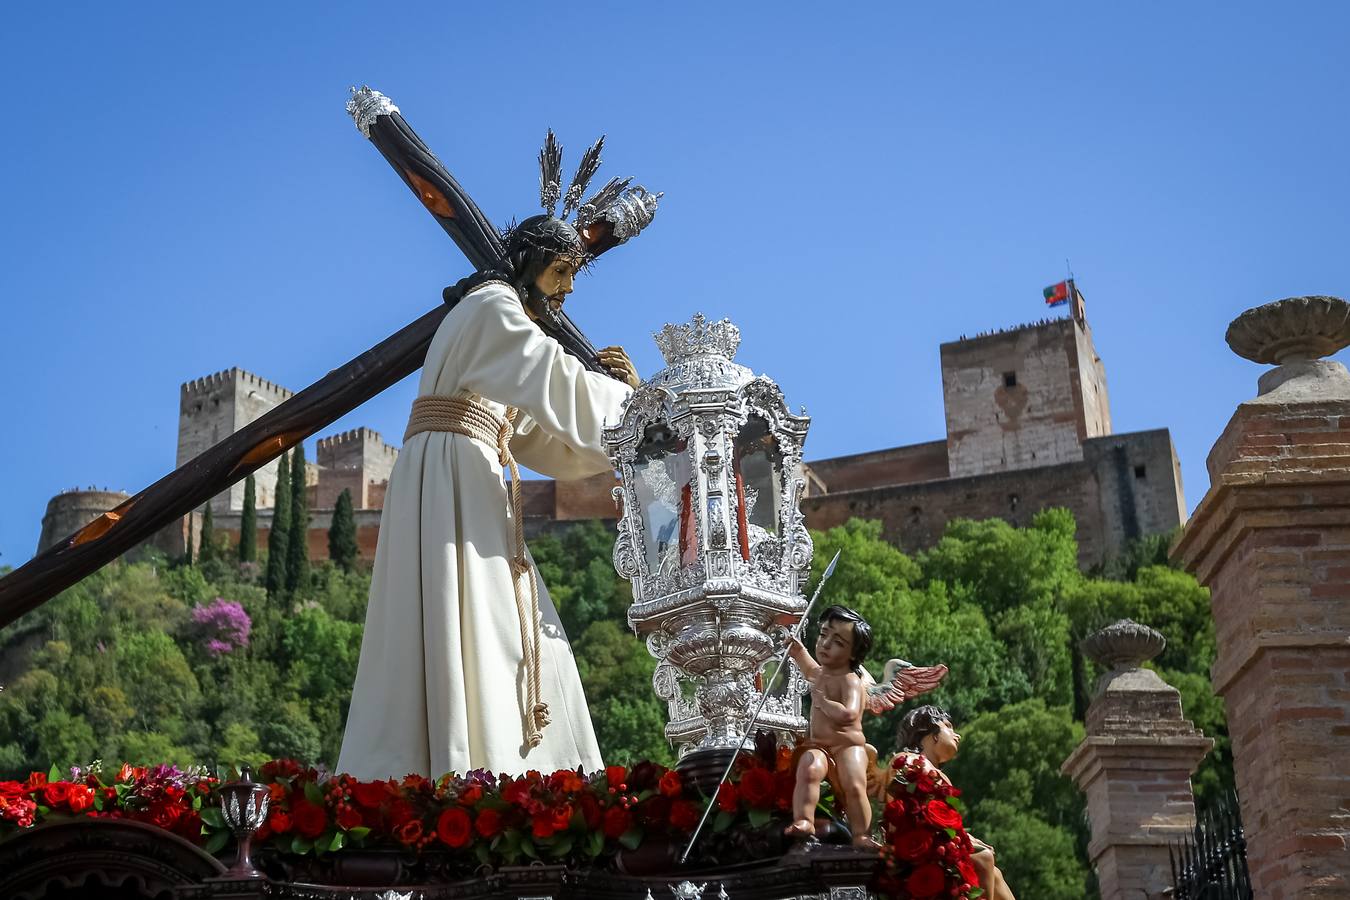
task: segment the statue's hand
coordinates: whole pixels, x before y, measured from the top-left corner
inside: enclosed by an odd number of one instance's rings
[[[610,346],[599,351],[598,356],[601,363],[615,378],[635,389],[640,385],[641,381],[633,364],[623,348],[618,346]]]

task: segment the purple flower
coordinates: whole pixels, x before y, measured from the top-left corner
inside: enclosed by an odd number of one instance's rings
[[[251,629],[251,620],[240,603],[218,597],[208,604],[194,608],[191,614],[192,630],[205,644],[205,649],[209,655],[216,657],[229,653],[236,649],[248,646]]]

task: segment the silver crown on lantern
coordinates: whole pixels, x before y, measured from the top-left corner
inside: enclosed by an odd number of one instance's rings
[[[364,85],[360,90],[350,87],[352,96],[346,105],[346,111],[352,117],[357,128],[365,138],[370,138],[370,129],[379,115],[388,115],[399,112],[399,108],[386,96]]]
[[[685,324],[667,324],[658,332],[654,333],[654,339],[667,363],[671,365],[690,358],[713,355],[732,361],[740,344],[740,330],[727,318],[710,324],[701,313],[696,313],[691,321]]]

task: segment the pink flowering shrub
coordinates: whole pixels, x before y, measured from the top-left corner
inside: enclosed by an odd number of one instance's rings
[[[248,645],[252,622],[240,603],[218,597],[210,603],[193,609],[191,615],[191,630],[204,644],[206,652],[213,657],[218,657]]]

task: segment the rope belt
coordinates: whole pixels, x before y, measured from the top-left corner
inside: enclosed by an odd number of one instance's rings
[[[537,584],[534,571],[527,560],[523,526],[521,481],[518,467],[510,451],[513,423],[518,411],[508,406],[505,416],[499,415],[483,403],[468,397],[424,396],[414,401],[404,440],[423,432],[447,432],[467,436],[497,450],[499,464],[508,467],[511,475],[511,509],[514,528],[511,567],[513,590],[519,618],[523,657],[526,673],[526,707],[522,710],[526,744],[533,749],[541,743],[543,730],[549,723],[548,705],[541,701],[541,622]],[[526,604],[522,580],[528,581],[530,601]]]

